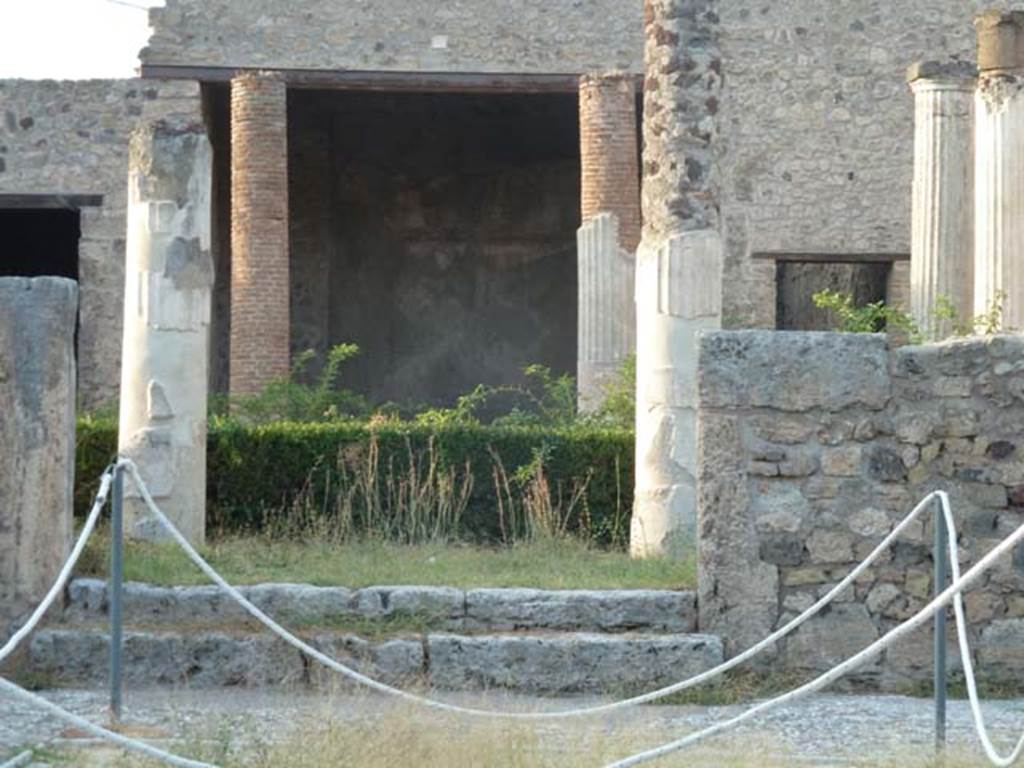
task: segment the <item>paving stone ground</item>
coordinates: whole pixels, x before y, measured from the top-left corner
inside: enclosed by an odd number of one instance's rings
[[[872,766],[897,754],[917,754],[932,747],[932,703],[927,700],[893,696],[840,695],[825,694],[763,716],[753,724],[713,743],[711,749],[741,749],[745,743],[771,744],[801,765]],[[297,724],[329,712],[342,721],[386,715],[391,703],[378,698],[348,694],[331,696],[281,690],[182,690],[154,689],[129,691],[126,700],[127,723],[149,736],[181,737],[201,727],[207,734],[218,731],[245,738],[245,734],[258,733],[266,740],[286,739]],[[649,731],[653,745],[669,734],[684,734],[741,711],[742,707],[651,706],[603,720],[603,729],[624,728],[635,734]],[[73,733],[24,703],[6,700],[0,702],[0,760],[32,746],[60,744]],[[500,694],[445,696],[447,700],[496,708],[521,709],[564,708],[595,700],[581,698],[554,700]],[[41,692],[45,698],[98,723],[106,719],[106,694],[98,690],[54,690]],[[995,735],[1003,745],[1010,744],[1024,727],[1024,700],[990,702],[985,708]],[[953,745],[974,746],[967,702],[950,702],[950,740]],[[544,732],[557,735],[558,725],[548,722],[543,725]],[[978,766],[985,764],[978,749]]]

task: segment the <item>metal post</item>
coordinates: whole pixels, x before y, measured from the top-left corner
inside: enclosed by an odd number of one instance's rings
[[[942,608],[934,615],[934,676],[933,680],[935,700],[935,742],[936,752],[941,756],[946,747],[947,697],[947,676],[946,609]],[[934,595],[939,596],[947,586],[947,567],[948,549],[947,532],[941,499],[936,496],[935,503],[935,527],[933,561],[934,569]]]
[[[124,471],[121,466],[116,466],[114,470],[111,524],[111,549],[109,595],[110,641],[109,665],[110,679],[110,703],[111,715],[114,722],[120,721],[122,713],[122,676],[123,612],[122,602],[123,582],[123,517]]]

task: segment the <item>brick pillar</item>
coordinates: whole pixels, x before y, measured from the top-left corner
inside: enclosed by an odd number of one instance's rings
[[[581,78],[579,92],[581,159],[581,213],[583,223],[602,213],[612,213],[618,218],[620,243],[623,249],[634,254],[640,240],[641,220],[635,80],[632,74],[620,72],[586,75]]]
[[[581,159],[581,205],[582,225],[578,233],[578,323],[577,374],[578,402],[580,411],[598,410],[605,399],[608,385],[620,375],[624,361],[636,351],[633,287],[634,258],[641,230],[638,146],[635,79],[630,73],[615,72],[581,77],[579,92]]]
[[[232,395],[258,393],[270,380],[288,375],[290,356],[287,130],[286,84],[276,74],[260,72],[239,75],[231,83],[231,216],[231,252],[230,391]]]

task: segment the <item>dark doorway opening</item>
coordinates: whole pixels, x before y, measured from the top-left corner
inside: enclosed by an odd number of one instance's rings
[[[778,330],[825,331],[836,330],[839,320],[829,311],[816,306],[812,297],[817,293],[826,290],[852,296],[854,306],[861,307],[868,304],[886,300],[887,286],[891,264],[881,263],[854,264],[850,263],[803,263],[782,261],[778,263],[777,276],[777,326]]]
[[[36,208],[4,208],[0,199],[0,276],[22,276],[27,277],[56,276],[79,280],[79,266],[80,215],[78,209]]]

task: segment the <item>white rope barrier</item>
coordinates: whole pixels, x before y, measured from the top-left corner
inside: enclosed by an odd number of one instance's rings
[[[0,690],[35,707],[46,711],[60,719],[95,736],[116,744],[130,750],[181,768],[216,768],[218,766],[181,757],[148,744],[104,728],[70,712],[51,702],[18,686],[0,676]]]
[[[225,580],[190,544],[160,509],[152,498],[134,463],[127,458],[119,462],[129,471],[150,512],[166,529],[193,562],[204,574],[253,617],[291,645],[332,670],[371,689],[423,706],[448,712],[476,717],[526,720],[563,719],[604,714],[655,701],[710,681],[747,661],[795,630],[822,610],[853,583],[925,511],[936,494],[930,494],[912,510],[869,555],[840,582],[812,606],[788,623],[742,653],[709,670],[687,679],[651,692],[609,703],[574,709],[543,712],[510,712],[470,708],[446,703],[398,689],[364,675],[307,644],[268,616]]]
[[[88,541],[94,530],[107,499],[114,475],[108,468],[101,477],[100,485],[92,507],[74,547],[48,593],[27,621],[8,641],[0,651],[0,662],[10,655],[29,634],[34,630],[63,590]],[[96,725],[26,690],[0,676],[0,688],[15,698],[22,700],[94,735],[120,745],[126,748],[163,761],[168,764],[185,768],[217,768],[208,764],[180,757],[137,740],[131,739]],[[0,768],[21,765],[21,755],[13,760],[5,763]]]
[[[12,653],[18,646],[36,627],[50,608],[55,600],[62,592],[85,546],[95,527],[108,495],[112,480],[112,472],[108,468],[101,477],[100,487],[95,498],[94,503],[77,541],[68,558],[48,593],[27,621],[7,642],[0,650],[0,663]]]
[[[962,592],[957,592],[954,599],[954,609],[958,642],[972,716],[976,732],[989,761],[999,768],[1007,768],[1017,762],[1024,750],[1024,735],[1021,736],[1008,757],[1001,756],[991,740],[981,707],[980,699],[977,690],[974,668],[967,631],[967,622],[963,602]],[[956,582],[960,577],[959,555],[955,522],[948,496],[945,492],[938,492],[943,512],[943,523],[947,529],[952,581]]]
[[[30,751],[24,751],[0,765],[0,768],[22,768],[20,767],[26,765],[33,759],[33,753]]]
[[[916,614],[858,653],[811,681],[784,694],[757,704],[738,715],[689,735],[608,765],[606,768],[628,768],[647,763],[681,750],[714,735],[737,726],[763,713],[794,702],[826,687],[878,655],[892,644],[924,624],[937,612],[953,602],[958,603],[957,618],[962,655],[965,659],[965,674],[970,665],[962,603],[959,599],[961,592],[976,581],[1024,539],[1024,524],[980,560],[961,577],[957,559],[956,535],[947,496],[942,492],[936,492],[943,504],[945,523],[950,526],[951,558],[954,565],[952,584]],[[986,754],[993,763],[1000,766],[1010,766],[1020,754],[1017,749],[1009,761],[1004,761],[993,750],[982,725],[978,732],[986,746]],[[977,725],[981,716],[975,689],[971,695],[971,703]],[[973,671],[971,667],[969,688],[973,688]]]
[[[481,717],[519,719],[541,719],[564,718],[605,713],[653,701],[711,680],[756,655],[812,618],[844,591],[927,509],[930,502],[938,498],[943,512],[942,523],[948,528],[952,584],[922,610],[860,652],[805,685],[754,706],[739,715],[679,739],[613,763],[607,768],[627,768],[655,760],[746,722],[756,716],[821,690],[877,655],[952,602],[956,616],[958,638],[975,728],[989,760],[1000,768],[1012,765],[1024,751],[1024,735],[1008,758],[1000,756],[991,742],[980,706],[968,639],[962,592],[1024,538],[1024,525],[1019,528],[961,576],[955,521],[947,493],[934,492],[921,501],[857,567],[809,609],[744,652],[713,669],[661,689],[627,699],[590,707],[551,712],[504,712],[461,707],[398,689],[369,677],[345,665],[304,642],[261,611],[205,561],[155,503],[134,462],[121,458],[117,465],[129,472],[150,512],[205,575],[253,617],[291,645],[327,667],[367,687],[427,707],[452,713]],[[174,765],[189,768],[217,768],[208,764],[184,758],[96,725],[0,677],[0,689],[108,741]],[[47,595],[26,623],[0,650],[0,662],[36,627],[63,589],[94,528],[111,487],[112,472],[104,472],[97,496],[76,545]]]

